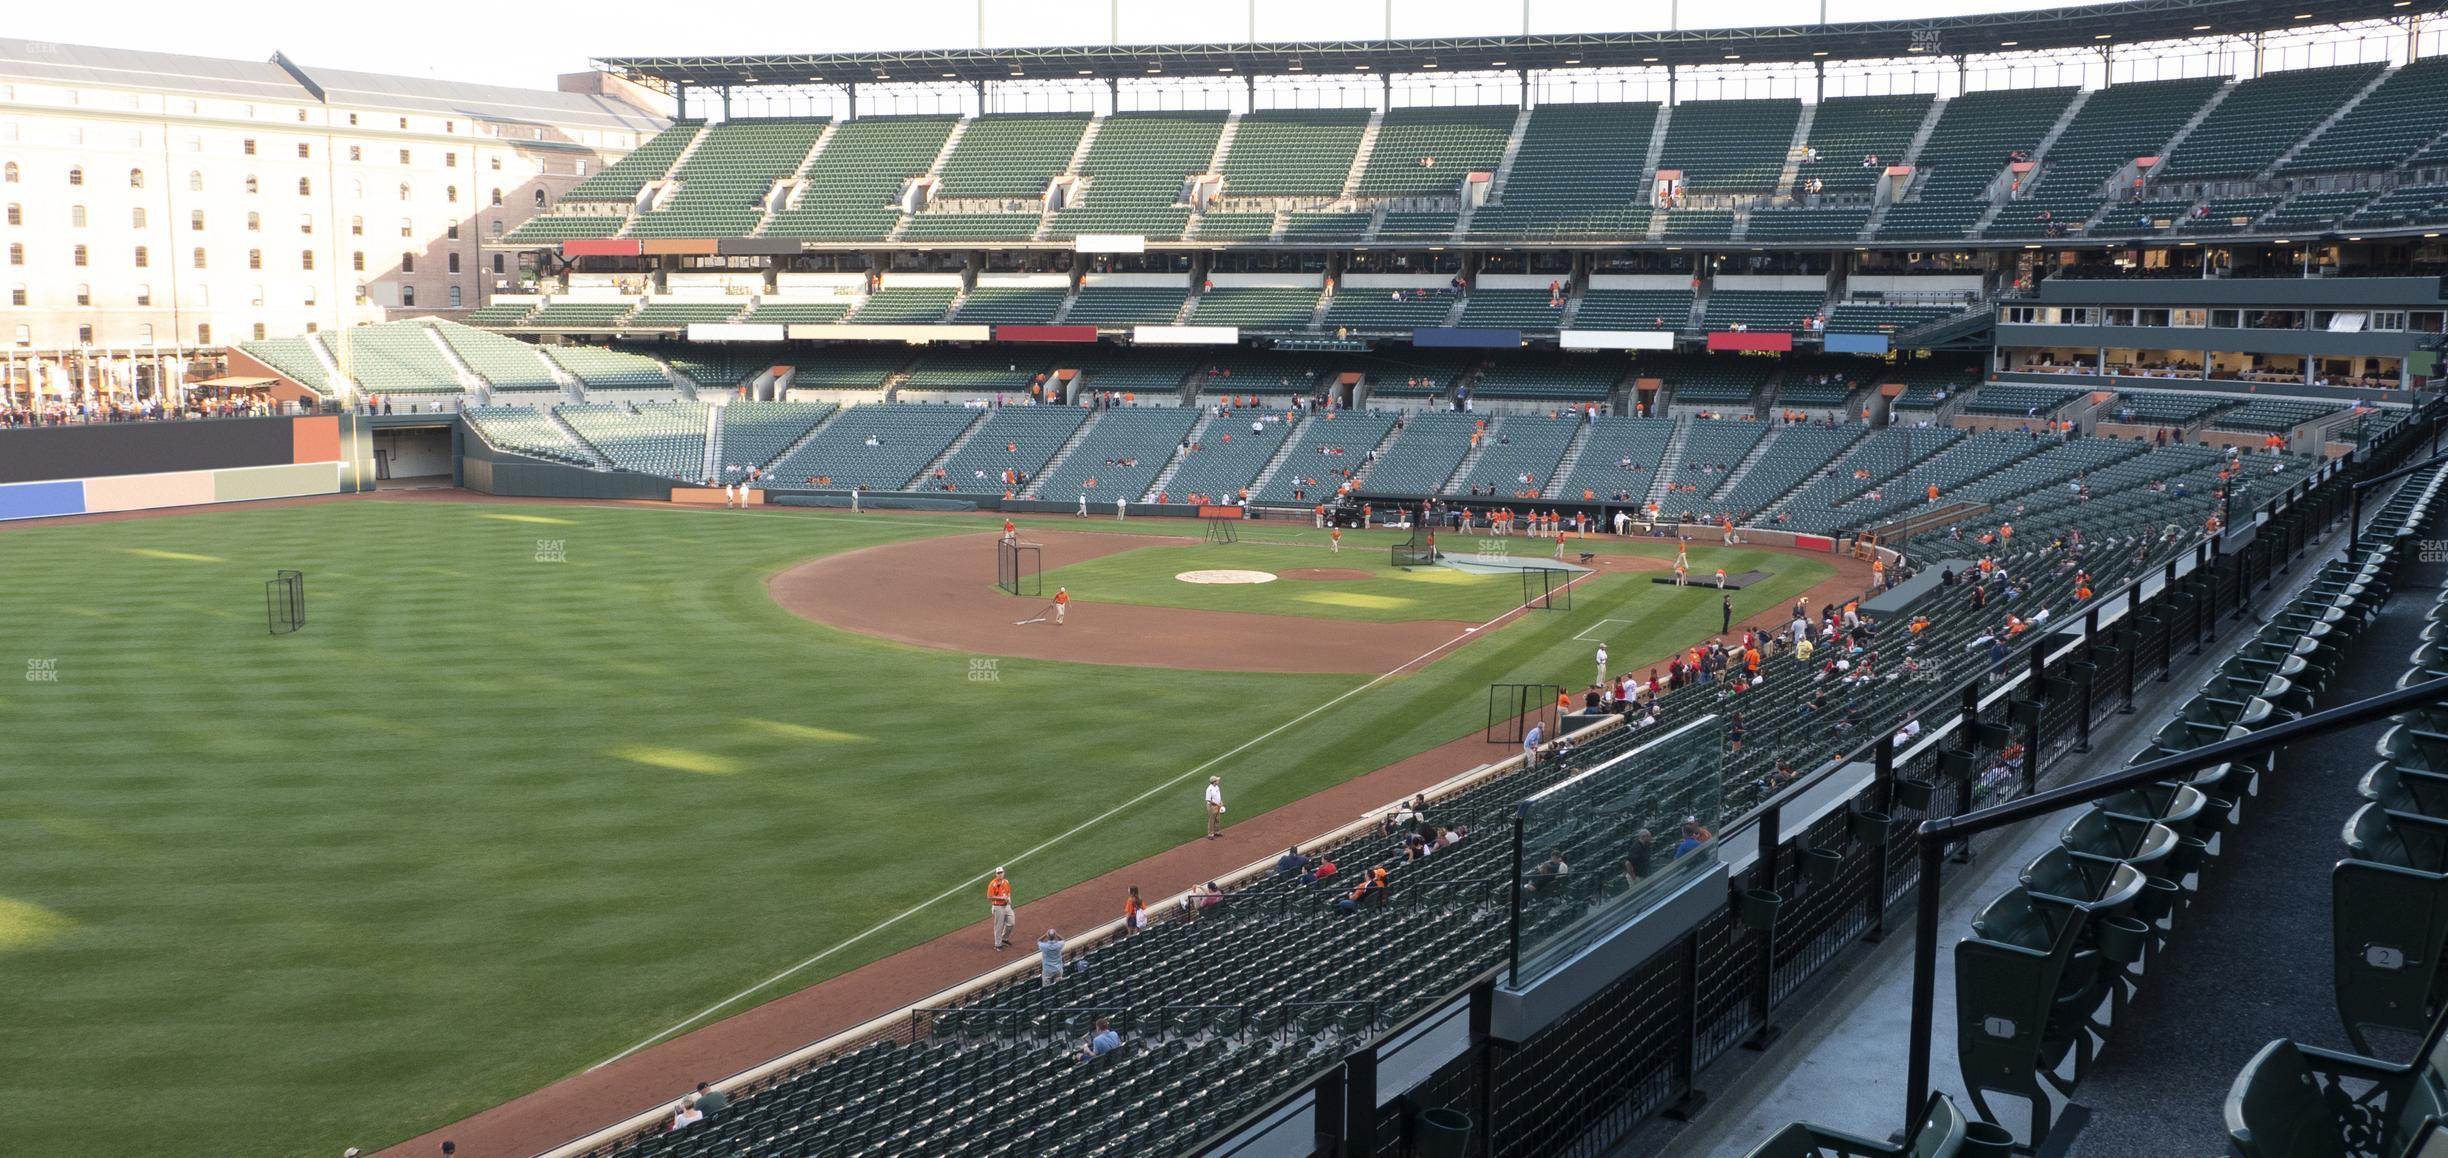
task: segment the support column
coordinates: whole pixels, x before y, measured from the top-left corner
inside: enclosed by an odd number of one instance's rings
[[[1814,60],[1815,85],[1814,96],[1814,102],[1823,102],[1825,98],[1825,60]],[[1824,24],[1824,9],[1821,17]]]
[[[858,84],[854,82],[846,84],[848,109],[848,119],[855,119],[858,115]]]
[[[732,117],[732,106],[733,90],[732,86],[724,85],[721,91],[721,104],[723,119],[727,121]]]

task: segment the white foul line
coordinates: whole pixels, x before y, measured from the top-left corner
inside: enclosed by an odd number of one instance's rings
[[[1208,769],[1313,717],[1472,637],[1477,631],[1497,625],[1529,608],[1528,601],[1462,633],[1424,653],[1217,756],[1001,863],[1015,864],[1037,855],[1201,774]],[[951,898],[987,879],[987,874],[979,874],[952,887],[703,1010],[587,1069],[587,1073],[605,1067],[690,1027],[745,998],[770,987],[852,945]],[[1589,570],[1555,589],[1561,591],[1599,573]]]

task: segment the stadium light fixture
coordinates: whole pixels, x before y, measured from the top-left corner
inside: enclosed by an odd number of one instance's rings
[[[1503,60],[1494,60],[1490,62],[1490,67],[1503,67],[1508,63]]]
[[[1370,71],[1371,66],[1367,64],[1358,64],[1354,66],[1357,71]]]
[[[2429,232],[2424,234],[2425,239],[2436,239],[2442,235],[2437,232]]]
[[[1094,75],[1094,70],[1090,69],[1081,69],[1076,71],[1078,75],[1087,76]]]
[[[2113,33],[2104,33],[2095,34],[2094,40],[2103,40],[2112,39]]]
[[[1642,57],[1643,63],[1654,63],[1658,62],[1659,58],[1654,56]]]
[[[2191,30],[2197,32],[2210,30],[2213,27],[2209,24],[2200,24],[2193,26]]]
[[[2350,236],[2346,239],[2350,242],[2359,242],[2363,240],[2363,238],[2359,236]]]
[[[1565,65],[1577,65],[1581,63],[1580,58],[1567,58],[1564,62]]]
[[[1830,54],[1827,50],[1817,50],[1812,53],[1813,56],[1826,56]]]
[[[956,79],[959,73],[951,71],[941,73],[941,77],[945,79]]]
[[[2293,18],[2298,21],[2308,20],[2313,17],[2313,13],[2300,13]]]
[[[2000,47],[2013,47],[2018,45],[2020,41],[2010,40],[2000,42]]]
[[[1740,54],[1732,53],[1724,53],[1724,59],[1731,60],[1740,60],[1741,58]]]

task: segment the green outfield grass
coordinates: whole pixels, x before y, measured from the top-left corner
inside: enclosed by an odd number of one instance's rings
[[[765,594],[766,577],[804,559],[893,540],[980,530],[980,522],[939,517],[367,501],[0,532],[0,588],[10,593],[0,817],[0,1076],[12,1151],[50,1155],[318,1155],[394,1142],[583,1069],[735,992],[916,908],[763,996],[774,996],[963,925],[976,917],[968,883],[1008,860],[1024,902],[1189,839],[1201,826],[1192,768],[1368,683],[1360,677],[1141,671],[1008,659],[975,681],[972,657],[856,638],[780,611]],[[1249,816],[1480,728],[1489,682],[1581,680],[1596,626],[1625,663],[1715,630],[1717,597],[1610,575],[1577,587],[1574,610],[1529,616],[1418,672],[1378,683],[1215,766]],[[282,566],[307,573],[310,625],[295,637],[266,636],[261,582]],[[1779,556],[1789,573],[1740,596],[1741,614],[1779,603],[1830,573],[1825,563]],[[1160,794],[1026,860],[1018,855],[1153,787]],[[1332,566],[1324,552],[1250,542],[1253,547]]]

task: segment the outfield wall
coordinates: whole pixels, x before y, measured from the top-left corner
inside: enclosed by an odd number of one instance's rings
[[[369,441],[357,415],[117,423],[33,428],[0,433],[0,521],[133,511],[354,492],[370,488]]]

